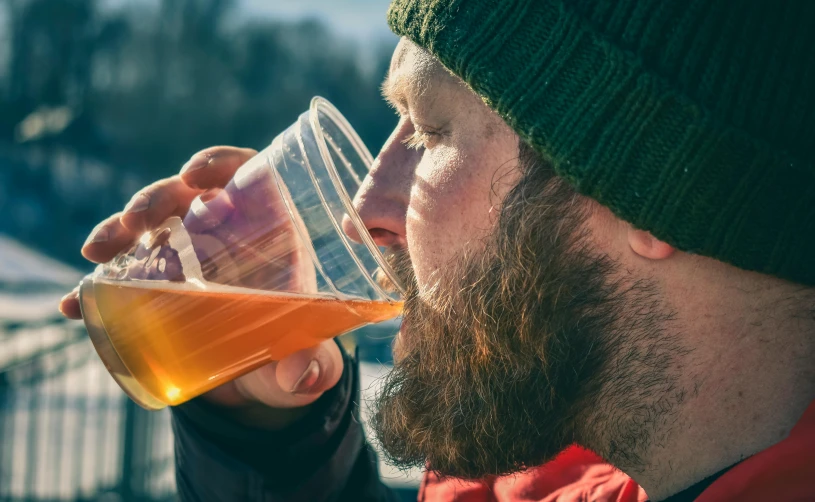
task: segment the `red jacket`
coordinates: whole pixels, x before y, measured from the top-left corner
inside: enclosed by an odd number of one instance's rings
[[[480,482],[464,482],[456,480],[442,480],[432,475],[426,475],[419,496],[419,502],[620,502],[642,502],[648,499],[646,494],[633,480],[592,453],[579,447],[571,447],[553,461],[524,473]],[[786,439],[738,464],[716,480],[697,498],[696,502],[760,502],[815,501],[815,402],[813,402]]]

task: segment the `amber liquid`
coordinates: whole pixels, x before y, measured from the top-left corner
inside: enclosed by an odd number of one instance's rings
[[[263,365],[364,325],[398,317],[403,304],[381,301],[357,300],[343,301],[327,297],[261,292],[239,288],[220,288],[203,291],[190,287],[164,282],[143,281],[126,283],[97,282],[94,286],[94,294],[104,326],[116,351],[135,379],[157,399],[169,405],[179,404]]]

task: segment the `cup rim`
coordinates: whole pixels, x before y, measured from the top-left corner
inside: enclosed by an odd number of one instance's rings
[[[334,187],[347,215],[356,229],[358,234],[379,267],[397,289],[400,296],[404,299],[405,293],[405,287],[392,268],[387,262],[379,247],[374,241],[354,207],[352,200],[339,177],[336,166],[326,146],[326,141],[320,123],[319,112],[323,112],[336,125],[349,141],[357,154],[365,162],[365,166],[369,171],[373,161],[373,157],[356,132],[344,116],[326,98],[316,96],[311,99],[309,110],[309,122],[315,137],[319,152]],[[374,283],[375,287],[381,291],[384,297],[390,300],[390,295],[380,289],[379,284]]]

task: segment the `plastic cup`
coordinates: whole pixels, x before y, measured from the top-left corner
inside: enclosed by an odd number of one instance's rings
[[[80,284],[80,304],[90,338],[111,375],[134,401],[148,410],[179,404],[265,364],[360,327],[399,316],[401,285],[350,203],[372,163],[372,156],[343,116],[326,100],[316,96],[308,110],[266,148],[240,168],[225,189],[208,192],[197,198],[184,218],[172,217],[158,228],[143,235],[135,246],[99,267]],[[343,217],[354,226],[363,242],[352,241],[342,229]],[[391,292],[379,284],[383,277],[393,286]]]

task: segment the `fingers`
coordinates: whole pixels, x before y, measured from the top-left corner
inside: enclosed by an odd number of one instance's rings
[[[155,227],[171,216],[184,216],[196,196],[211,188],[222,188],[230,181],[238,168],[257,153],[254,149],[221,146],[208,148],[194,155],[183,167],[179,175],[156,182],[138,192],[128,204],[122,217],[122,222],[129,230],[144,231]]]
[[[201,189],[222,188],[231,180],[236,170],[258,153],[254,149],[223,146],[215,146],[203,150],[195,154],[182,168],[180,175],[182,180],[190,187]]]
[[[82,317],[78,298],[79,292],[79,287],[76,287],[75,289],[63,297],[60,302],[59,307],[60,312],[66,317],[70,319],[81,319]]]
[[[117,213],[100,222],[90,234],[83,246],[81,251],[83,256],[90,261],[97,263],[101,263],[109,261],[121,251],[132,244],[138,233],[131,230],[123,226],[120,218],[123,213]]]
[[[194,198],[203,191],[189,186],[183,182],[180,176],[174,176],[154,183],[137,192],[128,204],[120,218],[123,225],[130,231],[138,233],[155,228],[171,216],[184,216]]]
[[[170,216],[184,216],[194,198],[208,188],[225,186],[240,166],[257,153],[253,149],[219,146],[205,149],[193,156],[182,168],[182,174],[161,180],[146,187],[133,196],[123,212],[112,216],[98,225],[83,246],[82,253],[87,259],[96,262],[104,262],[109,260],[131,243],[140,234],[159,225]]]

